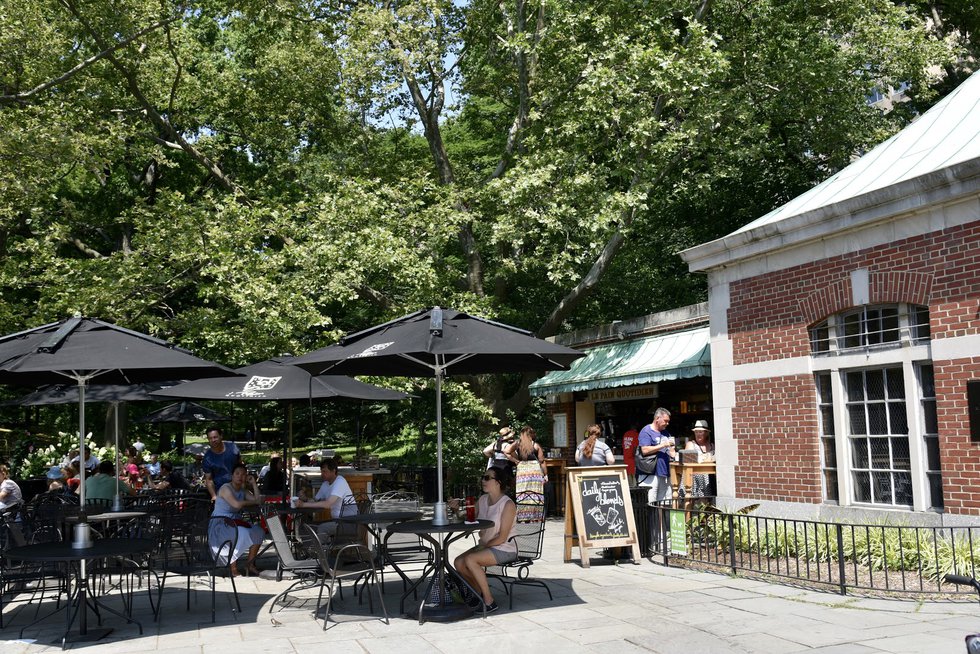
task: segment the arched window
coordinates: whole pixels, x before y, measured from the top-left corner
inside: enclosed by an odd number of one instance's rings
[[[811,351],[816,355],[866,348],[884,348],[913,343],[923,343],[929,340],[929,328],[928,307],[903,303],[862,307],[842,312],[831,316],[810,328]]]

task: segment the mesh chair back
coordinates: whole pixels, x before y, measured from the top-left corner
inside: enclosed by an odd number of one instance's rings
[[[537,560],[541,557],[542,551],[545,526],[544,522],[534,522],[528,523],[517,523],[516,528],[515,540],[517,545],[519,559],[529,561]]]
[[[287,570],[299,567],[307,567],[309,563],[295,557],[288,537],[285,531],[282,520],[280,515],[273,514],[266,517],[266,523],[275,548],[283,568]]]

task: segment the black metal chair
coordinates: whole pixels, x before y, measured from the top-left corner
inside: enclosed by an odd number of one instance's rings
[[[522,522],[516,523],[516,533],[507,540],[517,542],[518,558],[512,562],[487,568],[487,577],[500,581],[509,597],[509,608],[513,608],[514,586],[534,586],[544,588],[548,594],[549,599],[553,600],[552,593],[546,583],[540,580],[529,578],[531,567],[534,561],[541,557],[545,527],[545,521]]]
[[[30,544],[61,540],[61,530],[57,528],[41,529],[31,529],[28,522],[26,507],[19,505],[14,510],[6,511],[0,516],[0,528],[4,535],[4,549],[0,553],[0,630],[4,627],[3,621],[4,599],[8,595],[11,601],[38,602],[35,617],[39,614],[42,601],[52,596],[56,601],[56,608],[60,608],[61,594],[65,594],[66,602],[69,592],[69,577],[67,568],[65,564],[14,562],[6,558],[5,553],[6,549]]]
[[[383,612],[385,625],[390,623],[380,587],[377,582],[377,570],[372,552],[361,543],[353,543],[328,551],[321,543],[314,528],[307,524],[308,534],[312,549],[320,565],[320,584],[314,616],[318,614],[320,608],[323,603],[323,597],[325,586],[327,593],[323,630],[326,630],[333,602],[334,591],[343,580],[364,581],[369,600],[369,609],[373,615],[373,598],[368,585],[374,585]]]
[[[212,622],[216,622],[216,578],[221,571],[227,571],[237,546],[237,529],[230,519],[222,517],[213,517],[200,522],[188,531],[183,539],[170,538],[165,545],[165,549],[152,561],[153,569],[159,576],[156,612],[156,621],[161,621],[163,595],[167,577],[182,576],[186,578],[186,609],[190,611],[191,582],[192,578],[206,577],[211,593],[211,610]],[[229,537],[219,543],[210,543],[211,524],[216,521],[222,521],[233,528],[228,530]],[[242,612],[234,577],[230,576],[237,612]]]

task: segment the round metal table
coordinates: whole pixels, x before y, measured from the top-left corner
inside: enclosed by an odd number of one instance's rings
[[[155,546],[154,541],[147,539],[110,538],[91,541],[91,546],[86,548],[73,548],[71,542],[58,542],[42,543],[11,548],[4,554],[7,560],[46,563],[66,563],[75,576],[75,591],[69,593],[69,601],[65,604],[67,628],[61,640],[63,649],[70,642],[89,642],[101,639],[113,630],[108,628],[88,630],[87,615],[87,603],[90,599],[98,607],[137,625],[142,636],[143,631],[141,623],[99,602],[97,598],[89,593],[85,564],[89,560],[116,557],[123,557],[150,552]],[[24,630],[47,618],[52,612],[21,628],[19,637],[23,637]],[[74,634],[70,631],[77,615],[80,630]]]
[[[435,621],[448,622],[463,619],[472,615],[473,611],[468,605],[454,603],[446,587],[447,575],[451,575],[458,583],[465,584],[464,580],[454,570],[445,556],[450,545],[476,531],[493,527],[493,522],[489,520],[478,520],[471,523],[461,522],[451,522],[445,525],[436,525],[430,520],[414,520],[393,524],[388,527],[388,533],[415,534],[432,545],[434,554],[433,569],[411,585],[401,599],[401,609],[403,613],[406,596],[417,589],[425,580],[430,580],[416,612],[408,612],[409,617],[417,617],[421,625],[426,619]],[[438,589],[438,604],[426,604],[434,586]]]

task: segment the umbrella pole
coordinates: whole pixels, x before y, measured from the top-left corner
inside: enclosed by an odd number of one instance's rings
[[[123,509],[118,480],[119,470],[119,431],[118,402],[113,402],[114,424],[115,448],[115,473],[117,478],[116,485],[117,492],[114,497],[113,504],[113,510],[120,511]]]
[[[283,484],[288,490],[283,489],[283,503],[289,502],[292,491],[292,475],[291,454],[293,443],[293,403],[288,401],[288,434],[284,452],[284,456],[282,464],[283,476]]]
[[[79,453],[79,476],[80,480],[79,489],[80,504],[79,521],[76,525],[74,531],[73,548],[86,548],[91,546],[91,536],[86,515],[86,497],[85,488],[86,484],[85,433],[85,392],[86,378],[77,376],[79,395],[79,442],[80,446]],[[81,577],[85,580],[85,560],[82,558]],[[81,619],[84,620],[84,613]]]
[[[443,490],[442,413],[441,393],[443,369],[439,366],[436,370],[436,407],[437,429],[437,467],[438,501],[434,506],[433,525],[443,525],[448,524],[448,520]]]

